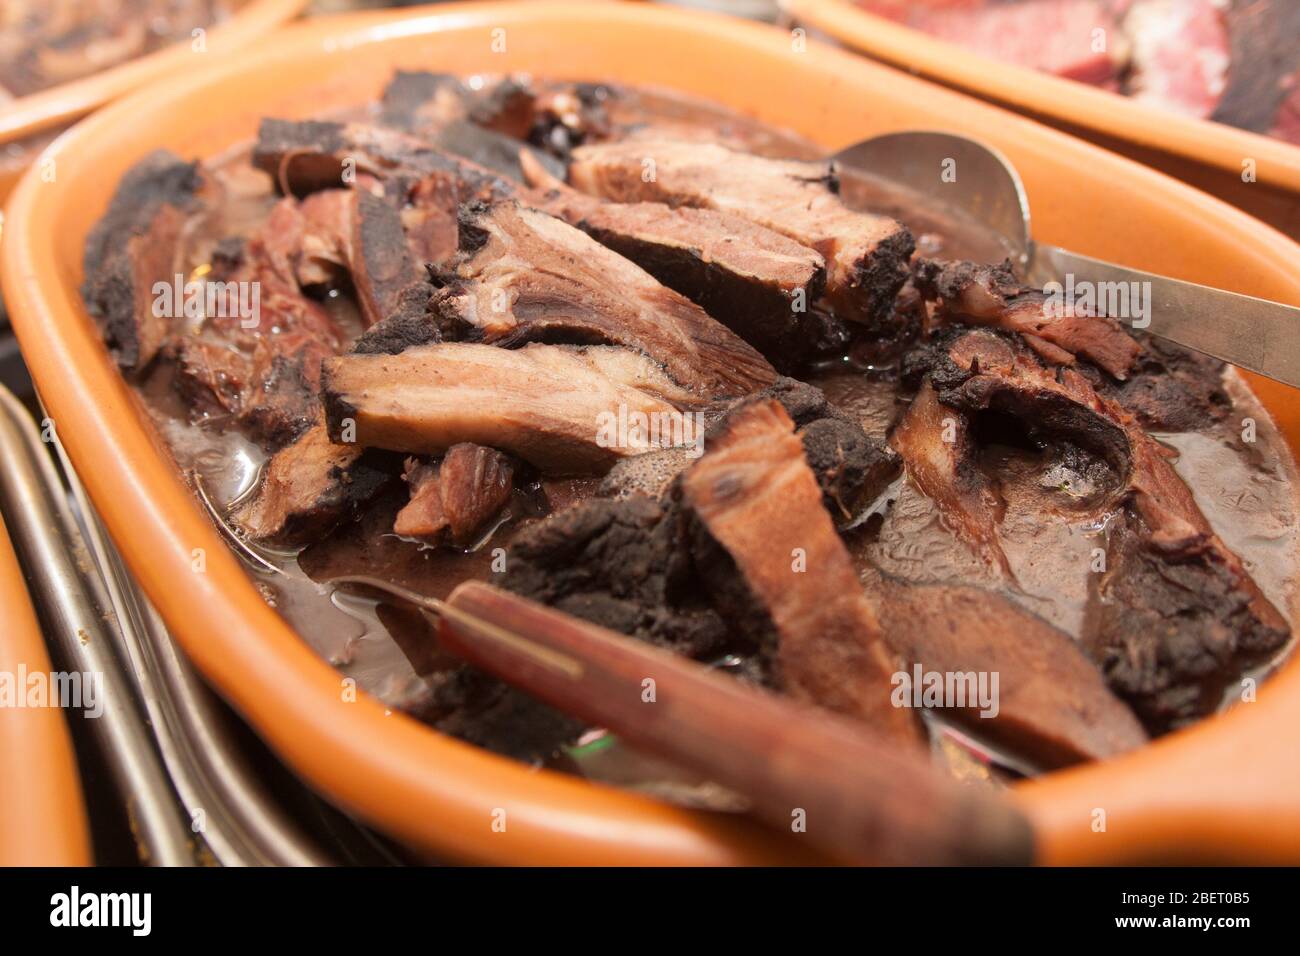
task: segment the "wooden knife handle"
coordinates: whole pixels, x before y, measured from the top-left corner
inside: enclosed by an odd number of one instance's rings
[[[705,775],[750,799],[754,815],[846,862],[898,865],[1019,865],[1033,862],[1033,837],[1028,821],[1008,802],[954,782],[930,766],[926,754],[905,752],[877,737],[869,727],[776,696],[678,656],[481,583],[468,581],[453,592],[439,623],[440,640],[455,653],[551,705],[612,732],[633,745]]]

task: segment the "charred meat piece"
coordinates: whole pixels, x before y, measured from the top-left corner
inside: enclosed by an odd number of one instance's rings
[[[1026,288],[1017,279],[1008,261],[998,266],[984,266],[968,262],[940,262],[923,259],[916,268],[917,285],[925,297],[938,300],[941,318],[958,323],[984,325],[1018,333],[1049,363],[1072,365],[1076,355],[1088,360],[1119,380],[1126,379],[1142,354],[1142,348],[1114,319],[1092,314],[1081,314],[1073,308],[1053,308],[1054,302],[1043,292]]]
[[[402,215],[396,205],[363,190],[327,189],[308,195],[299,205],[304,224],[297,276],[300,284],[309,285],[330,281],[331,267],[345,270],[350,275],[365,326],[373,325],[395,311],[402,291],[422,281],[422,272],[413,257],[403,227]]]
[[[393,529],[398,535],[436,542],[446,531],[453,545],[464,548],[472,545],[481,531],[509,500],[513,486],[514,467],[508,457],[495,449],[469,443],[461,443],[450,447],[438,467],[408,464],[404,475],[411,489],[411,500],[397,515]]]
[[[904,671],[920,665],[922,672],[961,676],[998,675],[993,707],[983,713],[973,686],[966,691],[966,707],[944,709],[942,713],[970,730],[977,737],[1004,748],[1045,770],[1113,756],[1145,744],[1146,734],[1130,709],[1109,690],[1099,671],[1070,637],[998,594],[973,587],[908,584],[885,578],[867,588],[876,603],[886,640],[904,661]]]
[[[221,280],[227,293],[235,292],[230,300],[218,299],[216,312],[206,312],[200,332],[178,330],[165,347],[177,360],[177,388],[199,413],[218,408],[230,414],[253,439],[275,449],[289,443],[320,417],[318,392],[321,361],[343,349],[346,337],[321,305],[304,295],[299,286],[299,273],[321,268],[324,245],[308,238],[313,228],[294,199],[286,198],[275,205],[265,223],[243,243],[233,270]]]
[[[1122,569],[1111,562],[1096,591],[1097,607],[1085,644],[1116,692],[1132,704],[1150,728],[1158,732],[1210,711],[1215,693],[1288,640],[1290,626],[1260,590],[1239,559],[1214,532],[1161,447],[1117,404],[1100,396],[1083,376],[1069,368],[1051,370],[1014,341],[983,330],[962,335],[949,349],[947,367],[937,367],[930,375],[942,403],[963,411],[995,410],[1018,417],[1046,440],[1064,437],[1107,463],[1120,480],[1109,502],[1127,507],[1126,520],[1137,541],[1120,552]],[[1133,589],[1131,582],[1140,577],[1144,586]]]
[[[231,515],[234,525],[252,539],[272,544],[292,546],[322,535],[372,497],[392,480],[395,470],[385,456],[365,451],[361,446],[332,443],[323,425],[317,425],[307,431],[294,442],[274,455],[265,467],[258,490]]]
[[[844,524],[856,517],[862,508],[875,500],[898,475],[901,464],[899,456],[885,444],[868,435],[859,423],[830,403],[819,388],[784,376],[755,397],[776,399],[796,425],[808,465],[812,470],[823,493],[823,503],[838,525]]]
[[[445,339],[477,341],[508,347],[528,342],[605,343],[636,349],[662,365],[676,382],[702,396],[749,394],[776,379],[774,370],[756,351],[693,303],[659,283],[643,270],[557,218],[512,202],[468,206],[461,209],[461,254],[446,268],[435,272],[434,281],[439,287],[429,302]]]
[[[725,647],[729,637],[722,618],[702,599],[684,542],[680,513],[669,504],[637,493],[621,500],[589,499],[559,512],[521,533],[510,546],[502,582],[505,588],[597,624],[697,658],[713,657]]]
[[[823,503],[838,525],[846,525],[859,515],[863,507],[875,501],[900,472],[900,458],[882,442],[868,435],[859,423],[830,404],[818,387],[784,377],[752,397],[777,399],[797,426],[806,459],[823,491]],[[599,494],[620,498],[639,493],[657,498],[667,491],[675,479],[699,457],[698,448],[669,448],[621,460],[611,469],[600,485]],[[737,405],[731,401],[707,407],[703,413],[705,422],[721,422]]]
[[[610,347],[529,346],[516,351],[469,343],[442,343],[409,348],[397,355],[353,354],[330,360],[323,369],[322,393],[330,434],[341,441],[350,436],[358,444],[417,454],[440,454],[459,442],[472,442],[506,450],[549,472],[567,474],[604,470],[620,457],[651,450],[654,432],[628,427],[621,436],[615,424],[622,408],[627,416],[644,416],[647,422],[680,421],[678,405],[689,406],[693,397],[668,381],[655,364],[637,353]]]
[[[1288,625],[1252,586],[1236,558],[1207,530],[1177,543],[1160,540],[1142,516],[1128,511],[1109,524],[1105,570],[1091,579],[1084,643],[1115,692],[1130,702],[1153,733],[1161,733],[1217,710],[1248,668],[1266,662],[1288,640]]]
[[[155,309],[154,283],[165,282],[170,288],[174,281],[180,237],[187,213],[197,208],[197,195],[204,182],[195,163],[186,163],[168,152],[158,151],[147,156],[129,170],[120,183],[106,213],[88,237],[85,248],[83,297],[91,314],[100,322],[106,343],[123,370],[137,374],[150,364],[172,329],[177,311]]]
[[[895,296],[908,278],[908,263],[915,246],[910,231],[893,219],[850,210],[838,197],[838,179],[833,164],[773,160],[730,150],[718,145],[664,140],[590,145],[575,149],[569,172],[569,183],[582,192],[620,202],[655,202],[713,210],[745,218],[819,252],[827,262],[826,296],[841,317],[887,331],[892,316]]]
[[[666,286],[686,296],[756,348],[783,371],[792,370],[817,355],[823,340],[821,325],[812,308],[825,289],[825,263],[820,254],[776,232],[739,217],[706,209],[674,208],[662,203],[610,203],[576,192],[524,159],[523,168],[530,184],[543,191],[536,202],[539,207],[587,233],[603,245],[636,263]]]
[[[792,420],[778,402],[768,399],[745,402],[709,435],[706,454],[681,477],[678,488],[682,505],[695,519],[692,529],[697,566],[726,619],[749,625],[749,633],[762,636],[776,683],[798,699],[865,720],[886,736],[914,743],[922,738],[916,716],[891,704],[891,693],[898,665],[882,636],[879,622],[863,591],[848,554],[822,504],[822,493],[807,463]]]
[[[1162,338],[1151,336],[1142,341],[1143,353],[1125,381],[1118,384],[1096,375],[1095,387],[1135,417],[1144,429],[1160,432],[1180,432],[1200,430],[1224,418],[1231,409],[1231,400],[1223,386],[1224,362],[1185,348]]]
[[[419,71],[398,70],[383,91],[379,116],[381,123],[418,135],[464,118],[467,112],[466,99],[469,92],[459,78],[453,75]]]
[[[380,119],[382,124],[398,128],[443,151],[454,154],[516,181],[523,180],[520,158],[521,150],[556,175],[563,175],[563,162],[527,144],[535,119],[537,99],[531,89],[510,77],[477,92],[468,89],[458,78],[443,74],[399,71],[384,91]]]

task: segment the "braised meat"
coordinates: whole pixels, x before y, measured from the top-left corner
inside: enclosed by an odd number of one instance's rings
[[[232,516],[236,527],[253,539],[273,544],[294,545],[322,534],[371,498],[392,479],[392,470],[382,458],[358,446],[333,443],[322,425],[316,425],[270,459],[257,490],[249,500],[236,509]]]
[[[818,252],[743,218],[706,209],[674,207],[661,203],[615,203],[603,201],[572,190],[525,158],[522,166],[530,184],[542,191],[536,204],[646,270],[663,284],[689,298],[750,343],[783,372],[796,369],[835,345],[812,306],[823,294],[826,278],[825,262]]]
[[[1020,281],[979,224],[869,177],[839,176],[812,143],[677,94],[528,78],[398,73],[377,108],[323,121],[264,120],[256,144],[200,166],[155,153],[130,170],[85,248],[85,303],[183,468],[245,545],[282,570],[257,584],[317,650],[363,689],[445,733],[516,759],[569,770],[694,805],[734,806],[734,797],[634,752],[628,727],[591,728],[460,658],[411,603],[331,592],[338,578],[368,575],[438,599],[476,578],[844,717],[844,726],[919,770],[931,758],[986,785],[1120,754],[1227,705],[1241,680],[1266,677],[1290,639],[1283,601],[1300,549],[1293,513],[1296,476],[1277,429],[1233,370],[1126,326],[1109,302],[1078,305]],[[1039,44],[1071,70],[1068,43]],[[926,253],[913,260],[913,228]]]
[[[658,283],[652,276],[559,219],[513,202],[463,207],[461,215],[459,257],[433,276],[438,287],[429,304],[444,339],[485,342],[509,348],[526,342],[603,343],[634,348],[659,363],[677,383],[703,396],[746,394],[771,382],[776,375],[766,361],[749,345],[688,300]]]
[[[884,640],[880,625],[822,502],[822,496],[789,416],[776,400],[755,400],[729,415],[708,440],[708,451],[680,479],[681,502],[698,521],[693,533],[697,567],[729,620],[746,622],[748,633],[761,635],[779,686],[798,698],[865,720],[896,740],[915,742],[921,737],[915,716],[890,702],[898,663]]]
[[[694,398],[666,379],[655,364],[636,353],[611,347],[528,346],[516,351],[469,343],[443,343],[410,348],[396,355],[352,354],[328,361],[322,371],[322,395],[330,434],[335,440],[415,454],[439,454],[459,442],[473,442],[509,451],[545,470],[566,475],[604,469],[620,458],[651,449],[657,436],[670,445],[675,430],[688,443],[693,439],[691,419],[683,420],[678,407],[688,407]],[[620,436],[616,420],[621,407],[626,416],[643,416],[647,427],[625,427]]]
[[[1153,729],[1162,730],[1212,710],[1222,689],[1287,641],[1290,627],[1205,518],[1162,447],[1142,431],[1132,416],[1094,390],[1085,377],[1068,368],[1052,369],[1013,339],[977,330],[955,339],[929,377],[940,403],[963,414],[994,410],[1019,418],[1045,442],[1066,439],[1106,464],[1116,479],[1103,504],[1124,507],[1123,524],[1114,526],[1107,569],[1095,584],[1091,628],[1084,642],[1115,690],[1132,703]]]
[[[923,294],[938,301],[941,319],[966,324],[986,325],[1017,333],[1049,363],[1072,365],[1076,356],[1085,358],[1119,381],[1125,380],[1142,354],[1141,346],[1120,326],[1119,322],[1102,314],[1082,314],[1073,307],[1054,309],[1046,293],[1025,288],[1007,263],[997,266],[982,266],[967,262],[943,263],[923,259],[917,266],[917,286]]]
[[[172,330],[173,320],[184,316],[174,309],[156,308],[154,285],[159,281],[171,288],[178,266],[180,234],[188,212],[195,210],[203,179],[195,163],[187,163],[166,152],[155,152],[134,166],[120,182],[107,212],[87,238],[84,259],[85,282],[82,291],[90,312],[102,325],[106,343],[125,372],[139,373],[149,365]]]
[[[450,447],[438,466],[421,465],[409,459],[403,475],[411,489],[410,502],[397,514],[393,531],[399,535],[435,542],[445,534],[456,547],[467,547],[473,543],[485,526],[509,501],[513,485],[514,467],[509,457],[494,449],[470,443],[460,443]]]
[[[888,332],[896,295],[908,277],[908,261],[915,247],[910,231],[893,219],[850,210],[838,197],[838,179],[833,164],[774,160],[736,152],[719,145],[674,141],[641,141],[584,146],[574,150],[568,182],[580,191],[619,202],[655,202],[713,210],[747,219],[819,252],[827,263],[826,296],[840,317]]]

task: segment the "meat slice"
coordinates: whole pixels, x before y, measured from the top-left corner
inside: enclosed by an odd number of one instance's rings
[[[857,518],[862,509],[877,499],[899,474],[901,459],[887,445],[868,435],[859,422],[830,403],[819,388],[793,379],[783,377],[755,397],[776,399],[796,425],[807,463],[812,470],[823,493],[823,504],[837,524],[847,524]]]
[[[515,351],[471,343],[444,343],[412,347],[398,354],[351,354],[327,361],[322,373],[322,394],[330,434],[337,440],[410,453],[439,455],[458,442],[471,442],[506,450],[547,471],[564,474],[605,470],[619,458],[656,448],[653,437],[665,438],[695,426],[683,423],[678,407],[689,407],[694,397],[669,381],[654,363],[636,353],[612,347],[529,346]],[[628,422],[641,415],[646,423],[664,423],[665,431],[627,427],[621,434],[606,427],[621,416]]]
[[[928,298],[939,301],[941,319],[968,324],[986,325],[1021,334],[1043,358],[1056,364],[1073,364],[1075,355],[1087,359],[1121,382],[1127,377],[1142,354],[1142,347],[1113,319],[1072,307],[1052,308],[1054,301],[1041,291],[1023,287],[1008,262],[993,267],[967,262],[940,262],[923,259],[916,268],[918,289]]]
[[[889,645],[903,658],[905,670],[919,664],[924,673],[962,675],[997,674],[996,713],[984,712],[971,693],[964,708],[945,708],[941,713],[969,729],[972,734],[1026,760],[1039,769],[1048,770],[1113,756],[1144,744],[1147,736],[1131,710],[1110,691],[1097,668],[1070,637],[996,593],[972,587],[907,584],[884,577],[867,585]]]
[[[1132,704],[1151,730],[1160,731],[1211,711],[1219,691],[1283,645],[1289,637],[1289,625],[1252,579],[1241,561],[1214,532],[1164,451],[1120,406],[1098,394],[1083,376],[1069,368],[1050,369],[1013,340],[985,331],[973,331],[956,340],[930,376],[941,403],[965,412],[993,410],[1017,417],[1046,441],[1067,439],[1105,462],[1119,479],[1104,505],[1125,508],[1122,523],[1113,526],[1112,559],[1097,584],[1086,646],[1118,694]]]
[[[427,464],[420,464],[415,458],[408,458],[404,464],[403,477],[410,489],[410,500],[395,516],[393,530],[398,536],[433,541],[437,541],[449,526],[442,504],[442,497],[437,478],[437,467]]]
[[[299,285],[301,272],[321,269],[322,245],[307,238],[313,228],[295,200],[288,197],[275,205],[265,222],[242,243],[235,258],[223,265],[219,280],[241,296],[249,292],[250,315],[228,307],[202,317],[201,329],[178,328],[166,344],[167,353],[177,359],[177,388],[199,413],[219,407],[256,441],[274,449],[290,443],[320,417],[318,394],[321,361],[344,348],[346,337],[323,307],[303,293]]]
[[[802,365],[826,347],[823,324],[811,309],[825,289],[825,262],[818,252],[743,218],[706,209],[676,208],[660,203],[610,203],[572,190],[524,157],[522,165],[530,185],[542,190],[535,203],[646,270],[663,284],[689,298],[752,345],[781,370],[788,371]]]
[[[740,217],[781,234],[820,253],[827,263],[826,295],[840,317],[883,329],[889,325],[896,295],[908,277],[908,262],[915,245],[909,230],[892,219],[851,210],[838,198],[838,177],[833,164],[774,160],[734,151],[718,145],[666,140],[640,141],[589,145],[575,149],[569,172],[569,183],[582,192],[620,202],[655,202],[713,210]]]
[[[143,158],[124,175],[106,212],[88,236],[85,247],[83,297],[92,316],[100,322],[107,345],[124,371],[138,374],[150,364],[172,330],[177,313],[155,308],[154,283],[163,282],[172,287],[177,270],[179,241],[187,214],[199,208],[198,194],[204,183],[196,163],[187,163],[163,150]]]
[[[322,281],[328,274],[320,270],[322,263],[340,266],[350,274],[365,326],[373,325],[397,309],[400,297],[406,288],[423,281],[423,271],[413,257],[404,228],[402,214],[396,204],[364,190],[327,189],[311,194],[302,201],[300,211],[305,221],[303,248],[300,256],[307,266],[299,265],[298,278],[304,284]]]
[[[689,300],[659,284],[652,276],[569,225],[545,213],[509,201],[490,205],[475,204],[461,208],[461,254],[446,268],[434,272],[434,283],[440,286],[429,302],[444,339],[478,341],[508,347],[528,342],[606,343],[634,348],[662,365],[676,382],[702,396],[747,394],[775,380],[771,366],[751,347]]]
[[[513,483],[514,468],[509,458],[495,449],[469,443],[460,443],[451,447],[437,468],[408,461],[405,477],[411,489],[411,500],[396,516],[393,531],[399,535],[435,542],[446,532],[455,546],[464,548],[472,545],[489,520],[496,516],[510,499]]]
[[[397,471],[383,455],[367,451],[360,446],[334,444],[322,424],[305,431],[295,442],[275,454],[264,468],[258,488],[250,498],[237,507],[230,517],[234,525],[250,538],[270,544],[290,546],[300,544],[324,534],[389,483]]]
[[[898,475],[901,460],[885,444],[867,434],[860,424],[832,405],[818,388],[784,376],[752,397],[776,399],[796,424],[806,458],[823,492],[823,503],[839,525],[851,523],[867,505],[875,501]],[[644,494],[657,498],[664,494],[678,475],[692,464],[699,455],[693,449],[671,448],[622,460],[613,467],[602,482],[600,493],[616,497]],[[729,401],[705,408],[705,422],[718,422],[733,410],[737,402]]]
[[[622,500],[587,499],[557,513],[521,533],[510,545],[501,586],[583,619],[702,660],[717,655],[728,645],[728,632],[722,618],[704,600],[684,542],[680,511],[668,502],[635,493]]]
[[[463,158],[455,157],[400,130],[358,123],[264,119],[260,125],[252,157],[253,165],[271,174],[283,192],[301,197],[317,190],[361,185],[365,187],[396,177],[421,177],[440,172],[455,176],[461,202],[511,196],[515,187],[497,175]]]
[[[792,420],[777,401],[770,399],[746,402],[708,436],[706,454],[679,479],[681,504],[695,517],[696,564],[726,619],[749,625],[750,633],[765,634],[777,684],[796,698],[862,719],[892,738],[916,743],[922,734],[915,716],[890,702],[899,664],[885,643],[877,619],[822,502],[822,493],[807,463]]]

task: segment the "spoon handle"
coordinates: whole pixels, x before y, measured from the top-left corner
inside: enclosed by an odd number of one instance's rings
[[[1092,293],[1097,308],[1123,323],[1294,387],[1300,387],[1300,309],[1265,300],[1123,267],[1049,245],[1035,245],[1031,275],[1056,278],[1067,301],[1078,302],[1081,295]]]
[[[610,730],[631,744],[699,772],[749,798],[753,814],[780,829],[795,832],[833,858],[857,863],[1009,865],[1031,863],[1033,837],[1028,823],[1011,802],[948,779],[930,766],[927,751],[904,752],[863,725],[784,699],[693,662],[473,580],[457,587],[438,616],[442,645],[545,702]]]

